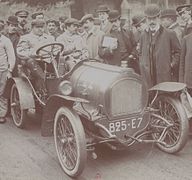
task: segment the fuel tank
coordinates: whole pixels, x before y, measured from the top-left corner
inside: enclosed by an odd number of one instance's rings
[[[100,106],[102,106],[107,114],[112,117],[120,116],[137,113],[141,112],[146,105],[148,96],[147,91],[142,82],[141,77],[137,74],[130,68],[124,68],[101,63],[97,62],[85,62],[73,72],[70,78],[73,88],[73,96],[83,98],[90,101],[90,106],[97,108]]]

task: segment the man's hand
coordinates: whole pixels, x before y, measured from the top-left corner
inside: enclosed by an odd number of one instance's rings
[[[12,72],[8,71],[7,75],[7,79],[10,79],[12,76]]]

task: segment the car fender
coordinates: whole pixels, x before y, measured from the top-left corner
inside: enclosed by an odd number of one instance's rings
[[[76,102],[88,103],[90,102],[86,100],[81,98],[68,96],[60,95],[53,95],[49,97],[47,102],[44,108],[43,116],[42,120],[41,129],[41,135],[44,136],[52,136],[53,134],[54,117],[57,111],[60,107],[65,106],[69,108],[73,108],[73,104]]]
[[[160,83],[156,85],[149,89],[149,91],[156,91],[171,92],[177,92],[182,90],[186,88],[186,84],[177,82],[162,82],[164,83]]]
[[[16,86],[18,90],[20,102],[21,109],[26,109],[35,108],[35,103],[32,89],[30,85],[25,79],[14,77],[15,78],[10,78],[7,83],[5,89],[5,91],[4,96],[6,97],[10,97],[11,91],[11,87],[14,85],[12,84],[16,84]]]

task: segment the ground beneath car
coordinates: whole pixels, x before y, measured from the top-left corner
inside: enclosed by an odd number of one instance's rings
[[[192,138],[189,136],[189,140],[183,151],[176,155],[171,155],[164,153],[159,150],[152,144],[141,144],[133,146],[125,151],[113,151],[103,146],[99,146],[96,151],[98,156],[97,161],[90,158],[88,158],[86,167],[82,175],[77,180],[152,180],[156,179],[161,180],[188,180],[192,179]],[[70,180],[70,178],[64,174],[59,164],[54,145],[53,137],[41,137],[40,130],[40,123],[38,119],[30,119],[27,124],[26,129],[22,130],[15,127],[10,119],[4,124],[0,124],[0,180]]]

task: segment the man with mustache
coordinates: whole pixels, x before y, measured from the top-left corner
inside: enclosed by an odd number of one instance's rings
[[[164,82],[167,81],[172,81],[172,72],[176,69],[178,68],[181,48],[180,49],[180,44],[175,32],[171,30],[165,29],[160,23],[160,11],[159,7],[155,4],[149,4],[145,9],[144,14],[145,12],[148,27],[141,36],[140,43],[140,66],[141,74],[146,82],[146,86],[149,88],[158,83]]]
[[[18,19],[18,23],[19,21],[18,26],[18,31],[20,35],[24,35],[29,33],[30,31],[30,30],[27,26],[27,18],[29,14],[28,11],[24,10],[19,10],[21,11],[17,11],[15,14],[15,15]]]

